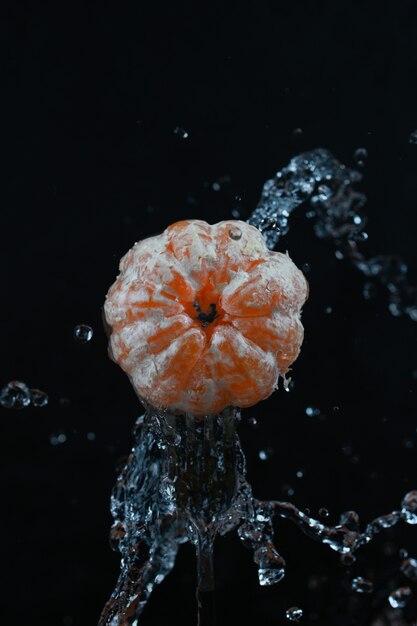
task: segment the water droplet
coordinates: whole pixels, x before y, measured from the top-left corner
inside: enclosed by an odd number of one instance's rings
[[[248,423],[252,428],[256,428],[258,427],[258,423],[256,417],[252,417],[248,419]]]
[[[368,151],[364,148],[358,148],[354,153],[354,158],[357,164],[357,165],[362,166],[364,165],[366,160],[368,156]]]
[[[405,559],[408,557],[408,551],[405,549],[403,548],[399,550],[398,554],[400,558]]]
[[[258,578],[260,586],[270,586],[282,580],[285,575],[285,561],[279,554],[273,546],[268,541],[268,543],[259,547],[254,553],[254,560],[258,566]]]
[[[304,471],[302,470],[297,470],[296,474],[297,478],[301,478],[300,479],[304,477]]]
[[[324,310],[325,313],[329,315],[330,314],[333,312],[333,308],[330,306],[326,306]]]
[[[233,208],[231,212],[233,218],[238,219],[242,218],[241,217],[241,214],[239,210],[237,208]]]
[[[363,232],[355,232],[349,235],[348,240],[351,244],[354,244],[363,242],[368,240],[369,236],[367,232],[361,231]]]
[[[31,390],[30,388],[30,399],[34,407],[43,407],[47,405],[49,401],[49,398],[46,392],[36,388],[32,388]]]
[[[272,457],[273,453],[273,449],[269,447],[268,448],[260,450],[258,455],[259,455],[260,460],[264,461],[268,460]]]
[[[406,558],[402,563],[400,568],[402,573],[408,578],[413,581],[417,581],[417,559],[411,558]]]
[[[242,232],[240,228],[234,225],[229,229],[229,237],[234,240],[236,241],[240,240],[242,236]]]
[[[343,445],[341,449],[343,454],[346,456],[350,456],[352,453],[352,445],[349,443],[347,443]]]
[[[417,524],[417,491],[409,491],[404,498],[401,505],[401,516],[408,524],[415,525]]]
[[[319,516],[323,518],[325,518],[329,517],[329,510],[323,507],[319,509]]]
[[[215,191],[220,191],[221,187],[221,186],[219,182],[216,182],[212,183],[212,189]]]
[[[20,410],[28,406],[31,401],[30,391],[27,385],[20,381],[15,380],[10,382],[1,390],[0,397],[0,403],[4,408],[9,409]]]
[[[293,391],[295,387],[295,383],[292,379],[291,377],[284,377],[283,380],[284,391],[288,393]]]
[[[77,343],[83,344],[88,343],[92,339],[93,335],[93,330],[91,326],[84,324],[80,324],[75,327],[73,332],[73,336]]]
[[[296,137],[301,137],[303,135],[303,131],[302,128],[295,128],[293,131],[293,135]]]
[[[388,599],[391,607],[396,608],[403,608],[411,598],[412,594],[410,587],[406,586],[405,587],[401,587],[395,590],[389,595]]]
[[[294,495],[295,491],[293,487],[291,485],[285,484],[281,486],[281,491],[286,497],[290,497]]]
[[[377,290],[375,284],[370,282],[366,282],[364,285],[363,290],[363,295],[366,300],[370,300],[376,297],[377,293]]]
[[[236,195],[235,197],[235,201],[240,202],[242,201],[242,197],[240,195]]]
[[[374,586],[372,582],[362,577],[357,577],[352,580],[351,586],[352,590],[357,592],[358,593],[372,593]]]
[[[189,137],[189,133],[184,129],[178,126],[174,129],[174,134],[178,136],[182,139],[186,139]]]
[[[325,185],[319,185],[318,190],[318,194],[317,199],[322,202],[328,199],[332,196],[333,192],[331,188],[329,186]]]
[[[286,610],[286,618],[290,621],[295,622],[299,622],[303,615],[303,610],[300,608],[296,607],[292,607]]]
[[[315,417],[320,415],[321,413],[320,409],[312,406],[307,406],[305,410],[306,415],[310,417]]]
[[[301,270],[305,273],[309,273],[311,272],[311,268],[309,264],[310,263],[305,263],[301,265]]]
[[[63,444],[67,441],[67,437],[65,433],[63,432],[57,432],[59,433],[52,434],[50,437],[50,443],[55,446],[58,445]]]
[[[344,255],[342,251],[338,250],[336,250],[335,253],[335,257],[339,260],[340,260],[344,259]]]
[[[409,137],[409,143],[412,144],[417,144],[417,130],[416,130],[412,132],[411,133]]]
[[[87,440],[92,441],[94,441],[96,438],[96,436],[94,432],[88,432],[86,435]]]

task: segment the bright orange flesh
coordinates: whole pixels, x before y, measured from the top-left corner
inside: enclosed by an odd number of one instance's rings
[[[121,273],[109,291],[105,305],[105,319],[111,329],[110,344],[111,357],[128,373],[139,396],[157,407],[196,414],[216,413],[229,405],[248,407],[269,396],[276,387],[279,375],[284,375],[299,353],[303,337],[303,328],[300,321],[301,308],[307,296],[307,284],[304,277],[287,255],[268,251],[261,233],[244,222],[228,221],[211,226],[200,220],[186,220],[173,224],[162,234],[137,243],[123,258],[120,265]]]

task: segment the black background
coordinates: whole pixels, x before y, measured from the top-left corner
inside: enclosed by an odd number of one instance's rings
[[[417,128],[417,7],[414,1],[389,3],[334,0],[330,2],[143,3],[87,3],[79,9],[71,2],[18,4],[2,12],[1,27],[1,226],[1,381],[19,379],[50,393],[50,405],[16,412],[1,409],[2,463],[2,515],[1,568],[4,578],[1,622],[9,625],[94,626],[118,576],[118,557],[108,548],[109,497],[119,459],[129,452],[133,420],[142,411],[126,376],[107,358],[100,313],[105,294],[115,277],[119,258],[137,241],[186,216],[218,222],[238,207],[244,220],[255,207],[264,181],[299,151],[323,146],[351,166],[355,149],[365,147],[369,154],[361,187],[368,196],[368,254],[395,253],[407,260],[413,282],[417,283],[417,145],[408,144],[409,134]],[[249,476],[258,497],[285,498],[292,487],[291,501],[317,515],[319,507],[328,507],[332,524],[343,510],[354,508],[364,521],[397,507],[406,490],[417,488],[416,323],[390,315],[384,293],[369,302],[362,297],[363,279],[345,262],[336,260],[332,244],[317,240],[302,210],[292,219],[290,233],[281,245],[299,266],[309,262],[310,298],[304,312],[305,342],[293,372],[294,391],[282,391],[245,413],[240,432],[247,455]],[[364,549],[351,569],[340,566],[338,555],[308,539],[287,522],[277,524],[276,543],[289,564],[286,579],[276,587],[259,589],[251,556],[233,535],[219,541],[216,553],[218,626],[249,623],[286,624],[285,609],[295,605],[304,609],[303,624],[372,624],[387,607],[387,593],[407,581],[398,574],[400,547],[417,557],[417,528],[400,525]],[[143,625],[195,625],[193,550],[182,549],[175,569],[153,596],[143,616]],[[376,593],[362,597],[350,591],[350,580],[359,574],[375,581]],[[86,346],[74,343],[72,329],[79,322],[92,324],[95,338]],[[266,463],[259,460],[258,451],[271,445],[275,453]],[[67,442],[51,446],[50,436],[64,431]],[[402,623],[412,624],[417,614],[412,602]],[[321,417],[308,417],[304,410],[309,405],[321,408]],[[173,133],[177,125],[189,131],[187,140]],[[247,417],[258,417],[259,429],[249,427]],[[211,186],[220,180],[219,192]]]

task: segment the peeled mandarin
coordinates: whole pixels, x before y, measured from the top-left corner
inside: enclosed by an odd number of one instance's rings
[[[128,374],[138,397],[156,407],[199,415],[219,412],[227,406],[248,407],[267,397],[276,389],[279,376],[283,377],[299,354],[303,338],[303,327],[300,320],[301,309],[307,297],[308,286],[303,274],[286,254],[269,251],[259,230],[241,221],[225,221],[212,225],[200,220],[184,220],[171,225],[160,235],[139,242],[121,259],[119,275],[107,294],[104,310],[105,320],[110,331],[109,346],[110,357]]]

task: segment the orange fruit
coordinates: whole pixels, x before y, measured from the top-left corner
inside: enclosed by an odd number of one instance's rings
[[[219,412],[227,406],[248,407],[269,396],[277,386],[279,375],[284,376],[299,353],[303,337],[303,327],[300,320],[301,308],[307,298],[308,286],[303,274],[286,254],[269,251],[260,231],[242,221],[224,221],[214,225],[198,220],[184,220],[171,225],[160,235],[139,242],[121,259],[119,275],[107,294],[104,310],[105,319],[110,329],[109,350],[111,358],[127,373],[139,397],[155,407],[199,415]]]

